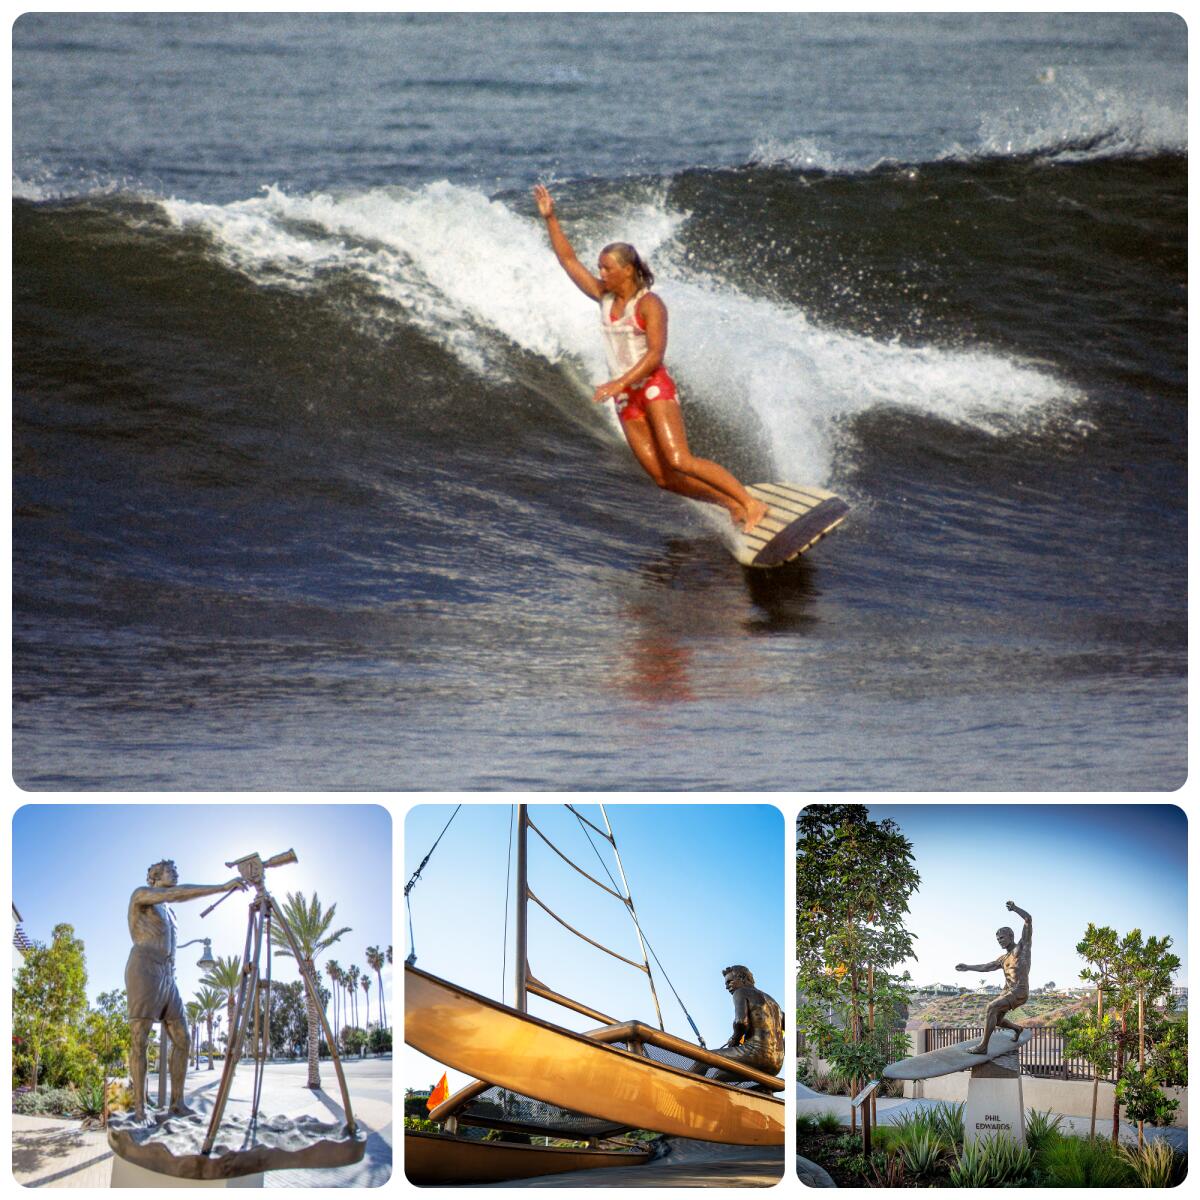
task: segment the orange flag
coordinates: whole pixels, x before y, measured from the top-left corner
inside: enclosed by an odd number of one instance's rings
[[[449,1090],[447,1074],[445,1072],[441,1079],[429,1096],[426,1103],[427,1111],[432,1111],[449,1097]]]

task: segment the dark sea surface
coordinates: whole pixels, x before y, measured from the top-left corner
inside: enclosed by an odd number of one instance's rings
[[[13,773],[24,789],[558,789],[677,790],[1176,789],[1187,773],[1187,208],[1186,25],[1174,15],[288,16],[33,15],[13,26]],[[604,376],[594,307],[560,273],[528,194],[546,180],[585,262],[611,239],[632,240],[654,267],[672,321],[668,361],[681,386],[692,447],[748,480],[789,479],[833,488],[855,507],[843,527],[790,568],[752,573],[732,561],[716,513],[654,489],[589,391]]]

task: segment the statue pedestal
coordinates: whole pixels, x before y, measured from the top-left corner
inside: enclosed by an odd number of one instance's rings
[[[110,1188],[149,1188],[162,1189],[185,1188],[260,1188],[264,1186],[264,1176],[263,1172],[226,1179],[188,1179],[152,1170],[124,1159],[118,1154],[113,1154]]]
[[[983,1063],[970,1071],[964,1118],[964,1135],[966,1144],[999,1136],[1011,1138],[1023,1147],[1026,1143],[1022,1084],[1019,1057],[1015,1052]]]
[[[107,1141],[114,1154],[111,1187],[262,1187],[266,1169],[323,1168],[345,1166],[360,1162],[365,1154],[366,1133],[359,1129],[351,1133],[345,1125],[324,1123],[311,1116],[285,1117],[261,1117],[253,1122],[238,1114],[221,1121],[211,1153],[203,1153],[210,1114],[200,1111],[179,1115],[160,1114],[151,1120],[136,1120],[128,1114],[110,1116]]]

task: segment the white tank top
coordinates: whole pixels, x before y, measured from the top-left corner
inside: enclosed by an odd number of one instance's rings
[[[605,351],[611,378],[615,379],[624,374],[643,358],[647,351],[648,341],[645,331],[638,327],[636,319],[637,304],[648,290],[643,288],[628,300],[621,316],[616,321],[611,320],[611,310],[617,297],[613,292],[605,293],[600,302],[602,331]]]

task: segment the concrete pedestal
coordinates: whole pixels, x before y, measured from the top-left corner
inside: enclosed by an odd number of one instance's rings
[[[970,1070],[964,1116],[964,1135],[966,1144],[999,1136],[1011,1137],[1021,1146],[1025,1145],[1024,1105],[1019,1057],[1014,1053],[984,1063]]]
[[[197,1180],[183,1178],[151,1170],[123,1159],[120,1155],[113,1154],[110,1188],[153,1188],[162,1189],[171,1188],[262,1188],[264,1184],[264,1172],[227,1179]]]

